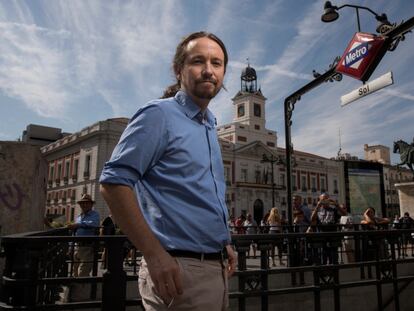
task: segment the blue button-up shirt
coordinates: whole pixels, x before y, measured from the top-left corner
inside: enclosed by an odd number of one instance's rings
[[[100,220],[99,213],[93,210],[89,210],[87,213],[83,213],[81,214],[76,218],[75,223],[79,225],[76,229],[75,235],[78,236],[84,236],[97,235],[97,231],[99,227],[100,223]]]
[[[207,253],[219,251],[222,247],[230,242],[230,236],[227,224],[228,214],[225,202],[225,186],[223,164],[215,126],[215,118],[208,109],[202,114],[199,107],[181,90],[174,98],[163,99],[152,101],[134,115],[113,152],[111,159],[105,165],[100,179],[100,183],[121,184],[135,189],[144,217],[163,246],[168,250],[176,249]]]

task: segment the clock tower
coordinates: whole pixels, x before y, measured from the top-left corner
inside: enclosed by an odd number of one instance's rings
[[[272,149],[277,148],[277,133],[265,127],[266,120],[265,115],[265,107],[266,99],[263,95],[260,89],[257,88],[257,77],[256,70],[248,64],[242,71],[240,79],[240,89],[232,100],[234,108],[234,117],[232,123],[223,125],[218,127],[218,134],[220,138],[227,140],[238,145],[244,145],[259,141]]]

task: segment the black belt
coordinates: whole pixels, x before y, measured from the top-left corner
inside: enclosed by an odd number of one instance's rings
[[[171,256],[176,257],[181,257],[194,258],[200,260],[200,261],[205,260],[222,260],[227,259],[227,250],[224,248],[222,251],[214,253],[199,253],[190,251],[178,250],[167,250],[167,251]]]

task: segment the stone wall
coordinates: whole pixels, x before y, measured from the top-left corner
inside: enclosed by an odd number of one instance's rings
[[[395,184],[395,186],[398,191],[399,198],[400,212],[401,217],[405,212],[409,212],[410,216],[413,217],[414,215],[414,182],[407,182],[405,183],[401,183]]]
[[[43,230],[43,219],[45,202],[47,169],[46,162],[42,156],[39,147],[24,143],[18,142],[0,142],[0,236],[25,232]]]

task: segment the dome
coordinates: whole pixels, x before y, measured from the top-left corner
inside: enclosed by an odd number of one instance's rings
[[[242,71],[241,78],[244,81],[252,81],[257,80],[257,77],[256,72],[254,68],[250,67],[250,65],[249,65]]]

